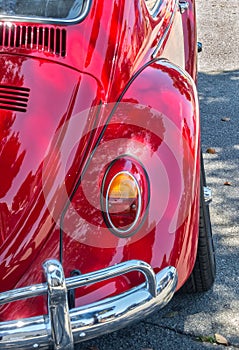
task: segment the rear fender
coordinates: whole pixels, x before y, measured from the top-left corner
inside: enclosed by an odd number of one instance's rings
[[[89,159],[86,169],[69,207],[62,221],[62,229],[64,233],[64,267],[69,270],[80,265],[83,272],[95,270],[129,259],[141,259],[148,262],[157,270],[165,266],[172,265],[177,267],[179,271],[179,288],[193,269],[196,253],[198,229],[199,139],[199,114],[197,93],[193,79],[184,71],[164,60],[155,60],[142,69],[129,84],[116,105],[105,107],[112,111],[104,125],[104,131]],[[150,201],[142,224],[134,234],[126,238],[120,238],[107,228],[102,216],[101,199],[101,187],[105,172],[111,163],[125,155],[143,166],[148,176],[150,185]],[[78,253],[72,258],[72,250]],[[125,285],[135,282],[123,281]]]
[[[117,103],[102,107],[101,123],[96,128],[102,131],[93,149],[88,155],[88,159],[79,181],[74,189],[67,206],[63,211],[59,222],[60,226],[56,228],[35,261],[19,282],[19,286],[33,283],[42,278],[39,267],[45,260],[58,255],[55,244],[61,234],[62,257],[66,277],[70,276],[73,270],[78,269],[82,273],[94,271],[131,259],[140,259],[150,264],[156,272],[169,265],[175,266],[178,272],[178,289],[190,275],[195,262],[198,232],[199,186],[199,115],[196,88],[192,78],[184,71],[165,60],[154,60],[142,68],[130,82],[121,95]],[[129,157],[125,170],[129,171],[132,163],[137,162],[144,168],[149,180],[149,202],[142,222],[134,233],[126,238],[118,237],[107,226],[102,215],[101,198],[101,189],[106,170],[112,162],[125,156]],[[136,285],[142,280],[140,274],[135,272],[98,285],[94,285],[81,288],[76,292],[76,305],[84,304],[122,292]],[[35,300],[24,302],[20,312],[27,317]],[[4,311],[4,319],[16,313],[10,307]],[[38,311],[44,306],[38,305]]]

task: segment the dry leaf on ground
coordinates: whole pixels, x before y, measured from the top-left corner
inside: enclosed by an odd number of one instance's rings
[[[215,334],[215,339],[218,344],[227,345],[228,345],[228,343],[227,339],[223,336],[219,334]]]
[[[215,152],[217,151],[213,148],[208,148],[206,151],[206,153],[213,154],[217,153]]]

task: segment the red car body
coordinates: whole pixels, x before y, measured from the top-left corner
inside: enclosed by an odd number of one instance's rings
[[[14,324],[49,313],[45,295],[46,278],[43,274],[42,265],[47,261],[60,261],[66,278],[72,281],[99,272],[107,277],[87,279],[73,292],[68,292],[70,308],[84,308],[86,314],[88,305],[117,297],[145,282],[144,269],[153,269],[155,274],[170,267],[170,298],[187,280],[194,266],[197,251],[199,215],[200,141],[198,98],[195,84],[197,73],[197,49],[194,1],[161,0],[152,2],[148,0],[90,1],[85,0],[78,16],[69,19],[6,13],[1,15],[0,32],[0,269],[1,278],[0,349],[13,342],[15,347],[46,346],[46,342],[21,338],[19,334],[14,338]],[[115,199],[116,181],[125,188],[128,182],[133,194]],[[103,326],[101,331],[81,331],[77,341],[87,339],[107,331]],[[42,287],[45,291],[24,300],[23,290],[32,285],[32,290]],[[51,342],[62,344],[47,330]],[[120,271],[107,275],[108,270],[118,266]],[[17,290],[21,296],[8,299]],[[128,204],[133,195],[134,204],[129,209]],[[124,269],[125,263],[132,262],[130,269]],[[119,321],[111,330],[121,326]],[[6,334],[6,328],[12,329]]]

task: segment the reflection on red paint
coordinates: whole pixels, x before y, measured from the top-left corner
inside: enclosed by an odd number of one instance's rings
[[[190,9],[181,18],[185,67],[177,67],[177,53],[173,51],[176,38],[172,35],[170,26],[177,14],[177,2],[173,0],[162,1],[157,15],[152,19],[143,1],[93,1],[88,15],[83,21],[69,26],[38,23],[33,23],[36,31],[65,29],[66,33],[66,55],[59,55],[50,50],[40,50],[21,43],[0,43],[0,259],[1,291],[41,282],[43,278],[41,266],[46,259],[53,258],[59,259],[60,245],[60,230],[62,235],[63,264],[66,276],[70,276],[72,270],[79,269],[82,274],[132,259],[148,261],[156,271],[173,264],[179,272],[179,288],[192,270],[196,253],[198,220],[199,142],[199,121],[196,89],[193,81],[196,77],[196,55],[194,1],[189,1]],[[109,165],[120,157],[126,160],[122,170],[133,173],[140,188],[134,188],[132,197],[137,208],[140,190],[142,198],[142,218],[132,235],[123,238],[114,234],[107,226],[102,210],[102,182]],[[136,272],[99,285],[85,287],[77,291],[77,304],[84,303],[116,294],[138,284],[144,279]],[[43,300],[34,300],[1,307],[0,319],[4,320],[46,312]],[[147,174],[149,183],[148,190],[127,161],[130,157],[140,164]],[[129,213],[129,204],[114,197],[113,186],[110,190],[111,200],[116,200],[124,215]],[[3,104],[10,95],[1,90],[2,85],[14,91],[12,108],[5,108]],[[27,102],[13,90],[28,89]],[[137,212],[130,209],[127,225],[134,221]],[[166,44],[171,60],[164,56]],[[17,110],[22,103],[27,104],[24,111]],[[13,22],[12,26],[29,25]]]

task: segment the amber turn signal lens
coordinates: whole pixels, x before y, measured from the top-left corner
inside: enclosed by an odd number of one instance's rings
[[[129,174],[125,172],[121,172],[116,175],[111,182],[108,193],[110,198],[118,198],[125,199],[130,198],[135,199],[138,195],[138,187],[137,187],[135,179]]]

